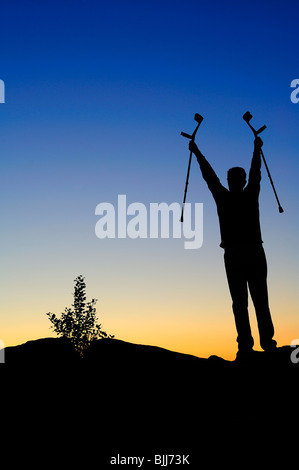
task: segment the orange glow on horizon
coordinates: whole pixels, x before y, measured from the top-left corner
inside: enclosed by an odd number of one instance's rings
[[[236,335],[233,316],[229,310],[221,317],[221,321],[215,316],[218,320],[216,325],[207,321],[203,322],[203,318],[195,315],[188,316],[184,323],[178,314],[174,315],[167,314],[163,316],[153,315],[149,312],[143,312],[142,316],[132,313],[123,313],[121,322],[118,314],[113,316],[111,312],[99,317],[103,329],[108,333],[114,334],[116,339],[135,343],[156,346],[185,354],[206,358],[212,355],[216,355],[228,360],[234,360],[237,350]],[[50,329],[50,323],[47,317],[31,311],[31,315],[22,315],[22,321],[18,320],[18,330],[12,324],[2,328],[1,338],[5,346],[14,346],[28,341],[46,337],[56,337],[55,333]],[[297,319],[286,325],[282,318],[277,318],[275,324],[276,332],[275,336],[278,346],[289,345],[293,339],[298,338],[299,334],[294,334]],[[260,350],[258,332],[254,320],[254,315],[251,311],[252,330],[255,342],[254,350]]]

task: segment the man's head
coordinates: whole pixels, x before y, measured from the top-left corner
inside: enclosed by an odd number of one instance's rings
[[[244,169],[239,167],[233,167],[228,170],[227,175],[227,179],[230,192],[231,191],[242,191],[245,186],[246,182],[246,173]]]

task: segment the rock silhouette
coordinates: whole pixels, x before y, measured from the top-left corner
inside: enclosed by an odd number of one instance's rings
[[[167,453],[190,453],[193,462],[212,452],[217,442],[217,448],[227,451],[231,440],[241,448],[248,444],[248,438],[259,441],[255,450],[263,451],[264,447],[256,437],[259,431],[268,434],[279,425],[280,430],[294,421],[294,404],[290,397],[291,390],[295,390],[298,384],[298,364],[292,362],[290,358],[294,348],[287,346],[279,347],[274,353],[256,352],[248,361],[227,361],[214,355],[206,359],[174,352],[158,347],[134,344],[115,339],[103,339],[93,342],[83,359],[75,352],[70,341],[63,338],[45,338],[5,349],[5,360],[0,369],[1,382],[6,384],[7,400],[13,403],[12,409],[16,416],[14,422],[31,423],[32,428],[37,432],[36,439],[42,438],[39,446],[43,447],[48,441],[48,433],[64,439],[80,439],[79,454],[84,449],[100,445],[102,459],[121,452],[125,455],[138,455],[162,452]]]

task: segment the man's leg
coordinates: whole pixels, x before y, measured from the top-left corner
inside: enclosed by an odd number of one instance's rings
[[[249,263],[249,271],[248,284],[256,313],[260,338],[260,343],[263,350],[270,350],[276,347],[276,342],[273,338],[274,334],[274,327],[272,322],[268,299],[267,280],[267,264],[265,254],[262,246],[257,248],[250,258]]]
[[[248,311],[248,297],[246,273],[244,269],[244,263],[240,256],[240,253],[232,249],[226,249],[224,257],[227,278],[233,303],[232,304],[236,327],[238,335],[237,340],[240,351],[248,351],[252,349],[254,342],[251,333]]]

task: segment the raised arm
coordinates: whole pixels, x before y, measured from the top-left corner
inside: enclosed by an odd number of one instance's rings
[[[193,152],[194,153],[196,157],[202,173],[203,178],[204,178],[207,183],[210,190],[213,194],[217,191],[223,188],[218,177],[210,164],[203,155],[198,148],[194,141],[190,141],[189,146],[189,150]]]
[[[258,188],[259,190],[261,178],[261,149],[263,145],[263,142],[260,137],[256,137],[255,141],[254,142],[254,150],[249,175],[248,182],[248,186],[254,186]]]

